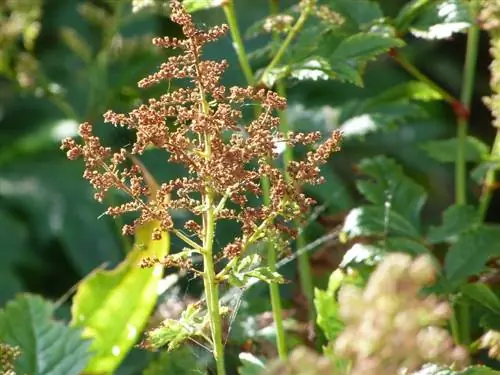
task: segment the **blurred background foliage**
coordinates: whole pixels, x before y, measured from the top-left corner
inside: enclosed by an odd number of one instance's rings
[[[101,115],[108,108],[125,112],[143,100],[169,89],[164,85],[145,91],[139,91],[135,83],[156,68],[168,52],[152,47],[150,40],[153,35],[174,35],[179,33],[159,7],[133,13],[130,1],[111,0],[93,1],[65,0],[1,0],[0,5],[0,308],[18,292],[27,291],[58,300],[92,270],[103,265],[114,266],[123,258],[130,246],[130,241],[119,236],[120,223],[101,216],[105,208],[94,201],[88,183],[81,178],[82,168],[68,161],[59,148],[60,139],[75,134],[79,122],[91,121],[109,144],[119,147],[129,143],[129,133],[102,124]],[[346,132],[342,151],[334,156],[325,171],[326,184],[308,191],[319,200],[320,212],[309,220],[306,232],[308,242],[316,241],[335,229],[342,221],[343,215],[360,200],[353,181],[358,177],[355,166],[361,159],[381,154],[395,159],[404,166],[405,172],[428,190],[430,198],[425,208],[423,222],[427,225],[439,223],[441,211],[453,202],[453,164],[443,165],[428,157],[421,146],[424,142],[452,137],[455,133],[455,116],[447,103],[432,100],[415,103],[402,97],[398,106],[379,106],[370,113],[370,100],[410,80],[409,75],[388,56],[366,65],[362,87],[333,80],[323,81],[288,80],[289,118],[296,130],[330,130],[339,126]],[[456,33],[451,39],[431,41],[406,36],[407,46],[402,50],[416,66],[456,97],[460,91],[466,35]],[[488,94],[488,40],[482,35],[476,87],[471,114],[471,133],[491,145],[494,133],[490,116],[481,99]],[[342,255],[342,249],[335,241],[323,243],[313,250],[312,261],[318,284],[322,284]],[[245,83],[228,37],[208,48],[208,57],[229,59],[230,67],[223,80],[229,85]],[[235,6],[242,31],[269,14],[266,1],[237,0]],[[167,164],[165,156],[150,152],[141,160],[159,181],[180,172],[176,167]],[[240,317],[257,309],[261,312],[269,309],[266,297],[267,285],[258,285],[242,297],[254,303],[242,305]],[[215,25],[225,21],[222,9],[215,8],[195,13],[199,24]],[[135,351],[120,371],[124,374],[137,372],[151,354]],[[406,2],[402,0],[380,0],[379,4],[386,16],[394,16]],[[284,288],[291,306],[300,309],[300,299],[292,282]],[[193,281],[184,280],[177,292],[181,298],[197,291]],[[266,35],[246,40],[247,51],[253,51],[267,43]],[[500,202],[494,199],[489,211],[488,221],[498,221]],[[295,267],[292,261],[282,269],[288,279],[295,280]],[[217,240],[222,244],[233,235],[228,229]],[[279,1],[283,10],[295,2]],[[64,304],[59,314],[67,317],[67,308]],[[261,61],[254,59],[254,70],[260,67]],[[172,251],[179,250],[173,241]],[[475,192],[472,178],[470,191]],[[238,336],[238,325],[232,334]]]

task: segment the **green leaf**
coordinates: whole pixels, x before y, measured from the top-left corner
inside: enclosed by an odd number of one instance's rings
[[[332,8],[331,9],[339,13],[346,18],[347,22],[359,29],[367,31],[372,24],[376,21],[383,19],[384,17],[382,10],[377,2],[369,0],[335,0],[328,5]]]
[[[379,206],[361,206],[350,211],[345,220],[342,230],[348,238],[353,238],[363,236],[387,236],[396,235],[406,237],[419,238],[419,232],[411,223],[402,216],[393,210]]]
[[[387,51],[392,48],[401,47],[405,44],[401,39],[370,33],[358,33],[347,38],[340,43],[331,56],[332,61],[337,61],[354,60],[358,62],[365,62],[370,60]]]
[[[79,375],[92,355],[89,351],[90,342],[82,340],[80,330],[68,327],[63,324],[52,319],[54,305],[38,296],[24,294],[19,296],[14,300],[8,303],[4,310],[0,310],[0,340],[9,344],[19,346],[22,351],[22,355],[17,361],[16,370],[19,374],[42,375]]]
[[[432,87],[425,83],[420,81],[411,81],[407,82],[404,82],[389,89],[369,100],[369,104],[390,103],[397,102],[402,100],[406,101],[410,100],[421,101],[425,102],[439,100],[443,99],[442,95]]]
[[[480,283],[475,283],[462,286],[461,290],[462,294],[475,303],[482,306],[495,313],[500,315],[500,299],[486,284]]]
[[[384,212],[395,212],[407,220],[417,229],[420,221],[420,212],[426,200],[427,195],[424,189],[404,174],[402,169],[394,160],[381,156],[370,159],[363,159],[359,165],[359,170],[364,174],[372,178],[374,181],[362,180],[357,182],[357,188],[364,196],[370,202],[383,208]]]
[[[184,0],[183,3],[184,8],[190,13],[202,10],[204,10],[217,7],[221,7],[224,2],[221,0]]]
[[[255,269],[246,273],[247,278],[248,277],[254,277],[258,279],[267,283],[273,283],[282,284],[286,283],[286,281],[282,275],[275,271],[273,271],[268,267],[259,267]]]
[[[470,229],[476,226],[480,223],[479,217],[477,211],[474,206],[453,205],[446,209],[443,214],[443,221],[441,225],[437,227],[431,227],[427,237],[427,241],[432,244],[443,242],[456,239],[457,236]]]
[[[205,370],[201,368],[201,364],[193,348],[186,345],[173,351],[163,351],[158,358],[150,363],[147,368],[143,371],[142,375],[164,375],[168,374],[183,375],[194,375],[196,374],[201,375],[205,374]]]
[[[465,281],[468,277],[484,271],[486,263],[491,257],[500,256],[500,231],[498,228],[483,226],[469,231],[461,235],[455,244],[453,244],[446,254],[444,268],[446,278],[452,283],[460,283]]]
[[[413,255],[417,255],[427,253],[429,253],[429,249],[425,246],[420,241],[414,240],[408,238],[400,237],[390,237],[381,241],[380,246],[386,250],[386,251],[401,252],[407,253]]]
[[[150,222],[137,230],[135,246],[124,261],[113,270],[97,270],[90,274],[79,286],[73,301],[72,310],[72,325],[84,328],[84,336],[93,339],[92,350],[96,353],[85,372],[96,373],[109,373],[114,371],[128,352],[136,342],[145,325],[156,303],[158,294],[158,286],[162,276],[162,265],[157,265],[151,268],[143,268],[139,267],[140,260],[145,257],[156,257],[161,259],[169,252],[169,234],[163,233],[161,240],[152,240],[152,233],[158,223]]]
[[[409,27],[410,32],[415,36],[426,39],[442,39],[451,37],[454,33],[461,32],[467,29],[474,21],[469,10],[468,3],[460,0],[442,0],[438,1],[414,1],[405,7],[396,20],[399,30]]]
[[[339,334],[343,331],[344,325],[338,314],[338,304],[336,300],[336,293],[343,282],[345,275],[339,268],[330,275],[328,286],[326,290],[315,289],[314,294],[314,303],[317,313],[317,322],[319,326],[323,331],[328,341],[332,341],[336,339]]]
[[[63,41],[72,51],[86,63],[90,63],[92,58],[92,50],[90,46],[78,33],[75,29],[68,27],[63,27],[60,32]]]
[[[152,349],[158,349],[168,344],[168,350],[171,351],[178,348],[182,343],[191,338],[202,336],[204,330],[208,325],[207,316],[203,317],[200,308],[194,304],[190,304],[182,313],[180,319],[167,319],[162,322],[160,326],[151,330],[146,333],[145,346]]]
[[[430,141],[420,145],[423,150],[427,152],[430,157],[440,162],[455,162],[457,153],[457,138],[452,138],[447,140]],[[489,152],[489,147],[483,142],[478,139],[467,135],[465,147],[465,160],[469,162],[479,162],[487,159]]]
[[[238,375],[258,375],[262,374],[265,370],[265,366],[264,362],[253,354],[248,352],[243,352],[239,354],[239,358],[242,364],[243,365],[238,367]]]

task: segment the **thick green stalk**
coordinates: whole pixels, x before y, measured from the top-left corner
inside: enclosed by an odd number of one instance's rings
[[[250,66],[240,32],[234,7],[233,0],[228,0],[223,8],[230,31],[233,42],[233,46],[237,55],[239,63],[243,72],[248,85],[254,85],[254,75]]]
[[[316,318],[314,303],[314,285],[312,276],[312,272],[307,251],[298,254],[298,263],[300,283],[303,292],[307,300],[308,304],[309,319],[314,325]],[[283,157],[285,176],[288,180],[290,176],[286,172],[287,168],[293,160],[293,150],[287,145],[285,145]],[[284,135],[288,134],[291,128],[286,111],[279,111],[281,130]],[[277,91],[280,96],[286,97],[286,88],[282,81],[278,81],[276,84]],[[305,247],[306,243],[303,233],[299,233],[296,242],[297,249],[301,249]],[[271,0],[270,3],[271,14],[275,15],[279,11],[277,3],[275,0]],[[279,40],[279,34],[275,32],[272,37],[276,40]],[[293,224],[298,228],[301,224],[297,221]]]
[[[255,81],[254,76],[249,63],[244,44],[241,38],[234,7],[232,0],[230,0],[224,7],[224,11],[230,28],[233,41],[233,45],[237,54],[241,67],[247,80],[248,85],[254,85]],[[282,311],[282,306],[279,285],[274,283],[270,283],[269,288],[273,317],[276,328],[276,338],[279,357],[283,360],[287,358],[287,353],[286,338],[283,324]],[[268,267],[275,272],[277,256],[276,250],[271,242],[267,244],[268,253]],[[270,205],[270,185],[267,176],[262,176],[261,181],[263,192],[263,196],[264,204]],[[256,106],[256,115],[258,115],[259,110]]]
[[[475,75],[478,51],[478,46],[480,30],[478,24],[474,23],[470,28],[468,32],[466,58],[464,70],[464,78],[461,91],[461,103],[466,109],[470,108],[471,101],[474,87]],[[456,168],[455,185],[456,203],[463,205],[467,203],[466,192],[467,183],[465,150],[466,148],[466,139],[468,131],[468,120],[467,116],[459,116],[457,124],[457,151]],[[473,20],[477,19],[479,4],[477,0],[471,2],[471,11]]]
[[[203,214],[203,247],[202,251],[204,269],[203,272],[203,277],[207,308],[210,319],[210,324],[213,348],[213,354],[216,365],[217,375],[226,375],[224,352],[224,347],[222,337],[222,324],[219,303],[219,290],[214,267],[213,256],[213,248],[216,227],[214,194],[210,185],[210,181],[206,180],[205,192],[202,197],[202,201],[205,211]],[[203,135],[205,157],[208,159],[212,158],[211,143],[211,138],[208,133]],[[201,95],[201,109],[205,115],[209,114],[209,108],[202,85],[200,83],[199,88]],[[202,79],[201,75],[198,71],[198,79]]]
[[[461,92],[461,104],[468,110],[470,107],[474,87],[480,29],[476,21],[478,14],[480,5],[478,0],[474,0],[470,2],[472,17],[475,23],[468,29],[466,57],[464,71],[464,77]],[[457,129],[457,152],[455,178],[455,184],[456,204],[464,206],[467,202],[467,189],[466,148],[466,139],[468,131],[468,115],[462,115],[458,114]],[[457,305],[457,310],[455,315],[458,319],[458,324],[455,326],[458,330],[459,343],[465,345],[470,344],[470,310],[467,303]],[[454,332],[454,338],[458,333]]]

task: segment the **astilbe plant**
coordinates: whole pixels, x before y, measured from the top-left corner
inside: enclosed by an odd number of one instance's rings
[[[333,345],[336,355],[350,360],[352,366],[351,375],[370,375],[408,373],[417,370],[426,363],[453,364],[457,367],[463,367],[468,361],[468,354],[465,348],[455,345],[448,331],[443,327],[451,316],[452,310],[447,302],[438,300],[435,295],[420,295],[422,288],[436,281],[436,269],[429,255],[422,255],[412,260],[411,255],[400,253],[387,254],[373,272],[364,290],[348,283],[340,289],[338,299],[340,315],[346,326]]]
[[[137,219],[123,227],[123,235],[133,234],[136,228],[148,222],[154,221],[160,223],[153,235],[154,239],[160,238],[163,231],[168,231],[185,242],[187,246],[181,253],[171,255],[164,259],[144,259],[142,266],[160,262],[168,266],[176,266],[194,272],[203,278],[208,315],[200,318],[196,304],[188,307],[183,315],[184,323],[176,326],[170,322],[165,326],[173,328],[163,339],[155,341],[154,334],[148,337],[158,344],[168,344],[171,349],[195,332],[206,341],[213,351],[218,374],[225,374],[218,284],[230,279],[249,264],[245,253],[249,247],[262,240],[272,241],[280,250],[295,233],[287,223],[303,216],[314,201],[301,192],[300,185],[322,183],[319,168],[339,146],[340,132],[334,132],[331,137],[308,153],[303,161],[292,161],[284,172],[275,166],[276,142],[286,142],[289,146],[304,145],[310,147],[320,140],[319,132],[280,134],[276,111],[286,109],[286,100],[272,91],[251,87],[224,87],[219,80],[229,64],[225,61],[202,60],[202,49],[205,44],[216,40],[227,32],[228,26],[216,26],[204,31],[197,28],[179,1],[171,1],[171,19],[182,27],[184,39],[166,37],[153,39],[153,44],[159,47],[175,49],[182,52],[167,59],[157,72],[141,80],[138,84],[143,89],[175,78],[189,83],[188,88],[181,88],[163,95],[158,99],[151,99],[126,115],[109,111],[104,114],[104,122],[134,130],[136,137],[130,150],[124,149],[115,152],[101,144],[90,123],[80,124],[79,132],[83,144],[73,139],[64,139],[62,146],[70,160],[83,158],[85,165],[84,176],[96,190],[95,198],[101,202],[109,190],[115,189],[126,192],[130,200],[120,205],[108,207],[106,213],[113,217],[132,212],[137,214]],[[136,164],[125,166],[129,155],[142,155],[149,147],[168,151],[168,162],[185,165],[187,177],[173,179],[160,184],[154,191],[147,182],[145,171]],[[221,250],[220,257],[226,260],[222,269],[215,270],[214,259],[217,250],[214,246],[216,223],[221,220],[237,221],[241,226],[241,234]],[[251,196],[261,196],[260,176],[266,176],[270,182],[270,204],[249,204]],[[246,125],[242,124],[242,107],[250,101],[258,104],[261,108],[259,116]],[[183,228],[174,228],[171,213],[178,208],[192,213],[196,219],[186,221]],[[192,256],[202,256],[203,269],[195,269],[192,262]],[[185,324],[198,324],[199,330],[187,329]],[[210,335],[205,335],[203,328],[210,327]],[[258,272],[252,272],[252,277],[259,277]]]

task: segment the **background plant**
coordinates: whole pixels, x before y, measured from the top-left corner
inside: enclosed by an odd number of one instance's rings
[[[442,263],[442,271],[431,290],[454,304],[451,329],[455,341],[469,346],[473,362],[485,362],[488,349],[494,355],[494,333],[478,341],[485,331],[496,331],[496,306],[495,265],[497,233],[494,192],[495,153],[489,150],[494,131],[480,97],[488,94],[487,43],[486,33],[478,41],[477,12],[482,11],[481,23],[494,38],[495,2],[463,1],[357,2],[356,12],[344,1],[279,5],[280,18],[268,20],[269,9],[237,1],[235,15],[251,69],[240,68],[242,53],[234,54],[228,37],[206,54],[229,58],[228,83],[251,79],[285,86],[288,102],[287,123],[296,130],[344,131],[343,150],[323,170],[327,184],[306,189],[319,203],[302,226],[298,254],[309,253],[314,284],[331,297],[316,301],[319,322],[330,316],[336,330],[340,327],[327,277],[340,261],[343,268],[356,271],[358,285],[368,279],[375,264],[388,252],[431,253]],[[78,288],[75,301],[102,327],[102,351],[110,353],[118,373],[139,373],[153,359],[148,372],[173,370],[184,361],[201,370],[209,364],[205,350],[195,345],[160,356],[135,349],[125,356],[139,336],[135,334],[130,342],[118,338],[124,327],[140,332],[138,321],[145,322],[157,300],[154,285],[160,285],[169,303],[159,303],[151,323],[171,317],[199,294],[201,284],[189,275],[172,274],[160,282],[149,269],[142,277],[135,266],[152,228],[136,238],[134,246],[119,236],[120,222],[97,220],[103,209],[92,202],[91,193],[80,181],[78,168],[69,166],[56,151],[55,144],[85,120],[96,122],[106,107],[127,110],[144,98],[132,84],[165,58],[149,47],[148,37],[136,37],[146,30],[156,35],[179,33],[159,15],[168,13],[160,1],[132,15],[130,3],[112,2],[80,6],[81,19],[72,2],[23,7],[21,2],[7,2],[2,9],[2,27],[12,25],[12,20],[22,19],[2,42],[3,75],[3,101],[1,171],[2,244],[6,250],[1,252],[3,301],[20,291],[42,292],[48,298],[58,298],[87,274],[105,262],[111,270],[128,255],[115,272],[98,269]],[[228,366],[243,372],[266,365],[245,353],[236,358],[243,348],[272,359],[276,331],[266,321],[269,302],[264,284],[252,282],[244,293],[235,287],[220,297],[235,303],[229,316],[230,336],[225,340]],[[282,287],[286,340],[290,347],[309,341],[302,322],[307,314],[293,282]],[[222,23],[231,10],[226,3],[186,2],[190,11],[208,10],[195,14],[201,26]],[[182,173],[149,150],[136,164],[161,181]],[[113,299],[116,290],[127,290],[127,282],[141,286],[131,304],[136,308],[122,309],[125,292]],[[295,280],[294,263],[286,259],[276,265],[288,280]],[[234,237],[236,228],[223,227],[216,246],[220,247]],[[67,320],[69,303],[59,300],[50,311]],[[106,143],[121,147],[131,141],[125,131]],[[10,304],[5,309],[23,322],[33,321],[45,325],[28,314],[14,314]],[[320,335],[335,333],[322,322],[316,346],[327,344]],[[99,311],[84,295],[107,301]],[[183,248],[174,237],[169,248],[174,254]],[[55,349],[54,361],[73,357]],[[463,32],[469,33],[467,55],[463,49]],[[32,302],[12,301],[26,311]],[[479,55],[477,77],[473,77],[475,54]],[[465,55],[469,63],[464,76],[460,72]],[[108,314],[117,324],[100,324]],[[65,40],[72,53],[53,40]],[[181,213],[174,213],[174,222],[185,221]],[[110,196],[110,206],[124,197]],[[4,332],[1,339],[17,346]],[[22,344],[23,353],[36,347]],[[62,55],[68,70],[60,70]],[[445,371],[428,365],[426,371]],[[300,161],[302,150],[298,150],[293,157]],[[147,179],[150,189],[154,189],[154,179]],[[49,314],[41,320],[54,324]],[[74,31],[59,31],[70,24]],[[118,336],[106,334],[111,327]],[[457,118],[461,131],[455,134]],[[248,24],[260,19],[253,28]],[[466,371],[490,371],[472,368]]]

